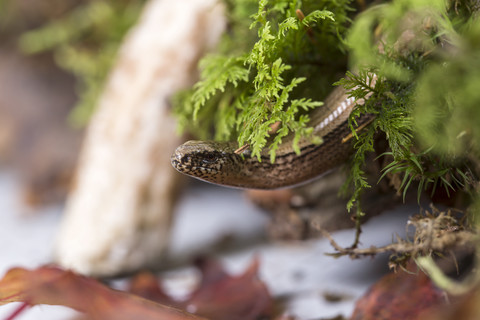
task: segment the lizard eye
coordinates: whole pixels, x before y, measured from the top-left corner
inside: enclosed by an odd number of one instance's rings
[[[214,154],[208,153],[207,155],[206,153],[202,159],[202,162],[205,164],[211,164],[215,162],[217,158],[216,157]]]

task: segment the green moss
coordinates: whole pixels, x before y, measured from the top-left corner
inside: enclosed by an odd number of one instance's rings
[[[480,124],[480,97],[477,89],[480,84],[479,73],[480,53],[477,42],[480,23],[468,3],[461,5],[457,2],[397,0],[371,9],[359,16],[352,28],[348,38],[354,63],[361,68],[358,76],[352,76],[340,83],[351,88],[373,71],[383,79],[366,105],[356,110],[351,117],[367,112],[378,114],[369,131],[360,136],[356,144],[357,152],[350,165],[349,183],[353,186],[353,195],[350,200],[349,207],[358,201],[362,189],[368,187],[362,169],[365,159],[365,153],[373,150],[373,132],[383,131],[391,149],[387,153],[393,160],[383,168],[382,178],[387,174],[398,174],[402,180],[400,188],[404,196],[411,185],[417,185],[419,198],[421,193],[427,190],[434,192],[439,185],[449,193],[458,190],[471,192],[477,183],[475,178],[480,174],[471,168],[478,167],[478,147],[479,137],[476,132]],[[353,96],[360,98],[368,92],[353,92]],[[381,37],[382,51],[378,47],[378,37]]]

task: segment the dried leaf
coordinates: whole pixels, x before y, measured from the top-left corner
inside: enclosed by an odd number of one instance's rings
[[[445,304],[445,298],[440,290],[434,286],[430,279],[422,272],[415,274],[400,271],[397,273],[391,273],[385,276],[372,286],[366,294],[358,300],[353,314],[350,320],[405,320],[403,319],[416,320],[425,319],[426,315],[430,313],[437,308]]]
[[[238,276],[232,276],[228,275],[217,261],[208,259],[198,261],[197,265],[202,274],[201,282],[198,288],[184,301],[176,301],[165,294],[162,290],[157,279],[152,276],[149,277],[143,274],[132,280],[131,291],[146,298],[153,298],[153,300],[187,310],[190,312],[212,319],[219,320],[255,320],[262,316],[268,316],[271,312],[272,304],[272,300],[264,283],[259,280],[257,275],[259,263],[256,259],[243,274]]]
[[[225,273],[218,277],[212,276],[211,269],[220,267],[207,261],[201,268],[204,279],[200,288],[192,294],[188,302],[187,311],[196,308],[198,314],[214,319],[241,320],[257,319],[261,316],[269,315],[272,303],[270,295],[264,283],[259,280],[257,276],[259,264],[257,258],[242,275],[235,277],[229,276]]]
[[[135,275],[132,279],[130,283],[130,287],[128,291],[134,294],[149,300],[155,301],[155,302],[172,306],[179,306],[179,304],[164,292],[160,284],[159,279],[155,275],[150,272],[145,271]]]
[[[47,266],[32,270],[17,268],[11,269],[0,281],[0,305],[17,301],[24,302],[30,305],[45,304],[66,306],[87,314],[89,319],[114,320],[129,320],[133,319],[152,320],[164,319],[173,320],[200,320],[201,318],[174,308],[156,303],[131,294],[114,290],[93,279],[78,275],[70,271],[65,271],[57,267]]]

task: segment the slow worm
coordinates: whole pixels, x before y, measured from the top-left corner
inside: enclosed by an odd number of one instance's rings
[[[178,147],[170,159],[174,168],[180,172],[201,180],[221,185],[242,188],[265,189],[273,189],[297,185],[314,179],[346,161],[353,150],[351,141],[341,141],[351,133],[348,123],[348,118],[355,105],[363,103],[363,99],[358,101],[348,96],[344,88],[338,87],[332,91],[325,100],[323,105],[313,110],[310,114],[310,125],[314,127],[314,134],[322,137],[324,143],[314,144],[308,139],[299,140],[300,154],[296,154],[292,147],[293,134],[286,136],[277,150],[275,162],[271,163],[267,148],[261,153],[261,162],[255,157],[251,157],[248,148],[242,151],[240,155],[234,152],[239,148],[237,142],[189,141]],[[357,122],[360,127],[372,119],[373,115],[363,115]],[[373,77],[372,86],[377,78]]]

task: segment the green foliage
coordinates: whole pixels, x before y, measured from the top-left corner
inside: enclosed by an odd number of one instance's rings
[[[468,149],[480,155],[480,108],[480,41],[480,21],[477,20],[458,34],[457,46],[450,52],[443,53],[444,64],[437,63],[429,66],[418,80],[417,101],[422,107],[415,110],[416,127],[423,143],[427,145],[432,145],[438,153],[460,156]]]
[[[50,51],[54,52],[57,63],[65,69],[73,73],[79,81],[78,88],[79,100],[72,116],[72,120],[78,124],[83,124],[89,119],[108,73],[113,63],[115,55],[123,37],[136,20],[145,0],[124,0],[120,1],[106,0],[100,1],[88,1],[72,10],[65,15],[38,28],[23,34],[19,41],[20,48],[26,53],[31,54]]]
[[[404,197],[410,186],[417,184],[419,200],[422,191],[431,190],[432,195],[440,185],[448,193],[457,190],[471,190],[478,172],[472,173],[468,166],[472,159],[478,163],[478,130],[480,123],[479,95],[480,77],[478,73],[480,60],[478,41],[480,25],[468,4],[463,7],[457,3],[433,0],[423,1],[397,0],[389,4],[381,5],[363,13],[356,21],[348,37],[355,63],[361,66],[358,76],[352,74],[338,83],[352,90],[350,95],[360,98],[372,93],[366,104],[357,108],[351,115],[351,120],[365,113],[374,113],[376,117],[369,129],[359,135],[355,147],[357,151],[351,162],[349,179],[345,188],[353,187],[353,193],[348,204],[349,209],[358,202],[362,189],[369,187],[363,169],[366,153],[373,150],[374,132],[380,131],[385,134],[390,150],[382,155],[393,160],[383,168],[381,179],[388,175],[399,175],[401,179],[400,189]],[[368,74],[376,73],[380,78],[375,88],[366,87]],[[380,40],[382,49],[377,49]]]
[[[350,9],[348,0],[330,1],[274,1],[260,0],[256,12],[247,12],[245,8],[252,9],[256,1],[243,0],[236,4],[230,3],[234,8],[235,18],[230,29],[232,33],[227,34],[220,46],[220,52],[203,59],[200,65],[202,70],[201,79],[190,92],[181,95],[176,104],[176,110],[182,125],[202,138],[207,138],[214,127],[214,137],[219,140],[227,140],[237,138],[239,145],[249,144],[254,156],[260,157],[260,151],[266,147],[270,148],[271,161],[275,160],[275,151],[283,138],[291,132],[295,134],[293,141],[295,149],[299,152],[297,144],[300,137],[309,136],[313,139],[312,128],[308,128],[308,110],[322,105],[317,99],[325,97],[334,78],[334,72],[345,69],[344,61],[331,65],[326,57],[342,56],[343,44],[342,38],[349,20],[347,16]],[[247,19],[254,19],[249,28],[250,32],[247,36],[243,28],[242,38],[231,39],[244,27]],[[270,137],[271,125],[278,122],[282,124],[274,137]],[[301,9],[305,16],[297,14],[297,9]],[[192,128],[191,117],[196,121]],[[326,75],[321,72],[326,70],[330,71]]]
[[[405,81],[411,80],[414,75],[407,65],[403,65],[399,60],[402,54],[407,54],[413,52],[427,52],[435,47],[435,40],[441,33],[445,33],[450,26],[444,25],[443,16],[446,12],[446,0],[397,0],[390,3],[375,6],[359,15],[349,33],[348,42],[352,50],[351,61],[354,66],[375,66],[379,73],[392,80]],[[427,24],[431,22],[443,29],[436,34],[431,34],[434,30]]]
[[[5,19],[5,15],[7,4],[7,0],[0,0],[0,26],[1,28],[2,24],[1,22]]]

